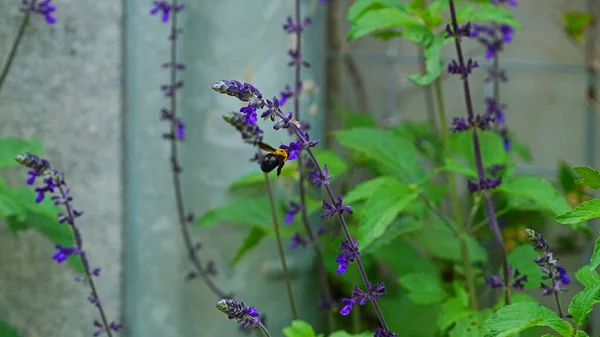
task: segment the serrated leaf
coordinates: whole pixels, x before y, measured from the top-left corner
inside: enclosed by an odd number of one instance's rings
[[[285,327],[283,329],[283,334],[287,337],[316,337],[315,331],[312,326],[308,323],[304,321],[299,320],[295,320],[291,322],[291,326]]]
[[[399,296],[383,296],[379,302],[381,309],[384,313],[393,313],[393,319],[386,319],[390,330],[395,332],[398,331],[400,337],[430,337],[438,335],[436,324],[432,324],[432,319],[438,316],[441,307],[440,303],[429,305],[423,305],[415,304],[406,293]]]
[[[339,144],[349,149],[362,153],[368,158],[385,165],[398,174],[409,177],[413,182],[417,182],[424,174],[423,168],[419,165],[417,157],[417,151],[413,143],[389,130],[384,130],[369,128],[356,128],[334,132]]]
[[[347,19],[351,22],[357,19],[361,15],[370,10],[385,8],[395,8],[401,11],[408,12],[408,7],[402,2],[394,0],[358,0],[353,3],[348,10]]]
[[[575,333],[575,337],[589,337],[589,336],[585,331],[579,330]]]
[[[248,253],[259,245],[263,238],[267,236],[267,231],[262,227],[257,226],[253,226],[250,230],[247,235],[244,239],[240,247],[230,262],[230,266],[233,267]]]
[[[14,159],[17,154],[24,152],[30,152],[34,154],[39,156],[43,155],[43,147],[39,138],[34,137],[29,141],[24,139],[18,138],[0,138],[0,169],[20,165]]]
[[[580,204],[571,210],[568,211],[555,217],[555,221],[562,224],[575,224],[590,220],[596,218],[600,217],[600,199],[593,199],[588,201],[587,201]]]
[[[441,302],[449,296],[445,291],[439,279],[430,274],[420,273],[415,273],[402,276],[399,277],[399,284],[408,291],[408,295],[414,303],[419,304],[427,305]]]
[[[554,188],[550,182],[541,178],[532,176],[518,176],[502,182],[498,189],[508,194],[509,204],[510,208],[519,208],[516,202],[511,202],[510,198],[516,198],[520,203],[525,202],[531,202],[530,207],[536,207],[551,213],[553,215],[561,214],[571,209],[564,197]]]
[[[366,202],[361,213],[361,217],[358,229],[358,239],[361,249],[366,249],[377,239],[385,234],[389,226],[397,217],[412,201],[418,197],[420,190],[409,186],[397,180],[392,180],[380,186]]]
[[[593,253],[590,259],[590,270],[595,270],[599,265],[600,267],[600,236],[596,241],[594,246]]]
[[[442,304],[442,308],[440,314],[437,319],[437,326],[440,331],[444,331],[462,318],[466,317],[472,312],[469,307],[465,307],[461,300],[455,297],[447,300]]]
[[[600,188],[600,171],[587,167],[576,166],[572,168],[576,173],[580,175],[582,181],[579,182],[593,189],[597,189]]]
[[[415,18],[406,12],[396,8],[381,8],[367,11],[353,20],[352,19],[352,24],[346,40],[352,41],[369,34],[380,30],[394,28],[396,27],[401,28],[416,22]]]
[[[551,328],[566,337],[572,335],[573,331],[572,326],[566,321],[559,318],[559,316],[550,309],[535,302],[520,302],[503,307],[494,313],[484,322],[483,333],[483,337],[507,337],[536,326],[546,326]]]
[[[563,161],[559,162],[559,177],[560,185],[564,193],[567,193],[575,190],[576,185],[575,181],[575,177],[572,170],[570,165]]]
[[[538,265],[533,262],[535,258],[539,256],[529,244],[525,244],[518,247],[509,253],[507,258],[510,266],[515,270],[519,270],[520,275],[527,275],[528,281],[524,283],[526,288],[539,288],[539,283],[535,280],[540,280],[543,274]]]
[[[364,181],[357,185],[344,196],[344,202],[347,204],[351,204],[360,201],[366,200],[372,197],[372,196],[380,187],[393,182],[397,181],[397,179],[393,177],[389,176],[381,176],[375,178]]]
[[[481,320],[477,312],[473,312],[465,317],[463,317],[457,321],[454,327],[449,333],[449,337],[481,337]]]
[[[22,335],[11,325],[7,322],[4,321],[0,321],[0,337],[21,337]]]
[[[580,292],[575,295],[571,301],[568,310],[572,317],[574,323],[578,328],[585,323],[589,317],[589,313],[591,312],[593,307],[596,303],[600,302],[600,283],[593,286],[586,288]]]
[[[475,5],[469,4],[459,7],[456,12],[457,20],[459,24],[478,21],[491,22],[508,25],[515,29],[521,29],[520,23],[514,18],[512,14],[502,7],[491,4],[487,4]]]
[[[575,278],[585,287],[591,287],[596,285],[600,283],[600,275],[596,270],[592,269],[587,265],[586,265],[582,267],[575,273]]]
[[[210,210],[199,217],[196,221],[196,225],[203,227],[211,226],[221,221],[224,221],[239,225],[247,225],[252,226],[270,224],[272,220],[270,209],[270,203],[268,197],[257,197],[253,198],[246,198],[233,200],[226,204]]]

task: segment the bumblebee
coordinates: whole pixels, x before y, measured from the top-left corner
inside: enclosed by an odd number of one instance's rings
[[[266,173],[270,172],[276,168],[277,168],[277,176],[280,176],[282,168],[289,157],[289,153],[287,150],[279,148],[277,149],[270,146],[262,142],[258,142],[258,147],[263,150],[269,152],[262,160],[260,166],[262,171]]]

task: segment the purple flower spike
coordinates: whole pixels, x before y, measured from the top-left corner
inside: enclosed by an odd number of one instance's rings
[[[60,245],[56,245],[57,252],[52,257],[57,263],[61,264],[67,260],[70,256],[75,255],[79,255],[80,251],[75,247],[64,247]]]
[[[345,212],[349,214],[352,214],[353,212],[350,206],[344,206],[343,203],[343,196],[339,195],[334,205],[329,204],[329,203],[324,200],[323,199],[322,209],[323,209],[327,210],[321,215],[321,218],[330,218],[337,214],[341,215]]]
[[[56,11],[56,7],[51,4],[51,0],[44,0],[38,3],[34,4],[26,0],[22,0],[22,11],[30,11],[44,16],[45,19],[48,24],[52,25],[56,23],[56,19],[51,14]]]
[[[329,180],[333,177],[329,175],[329,174],[327,165],[325,165],[323,170],[324,176],[322,176],[321,171],[317,168],[316,167],[311,170],[308,175],[308,180],[314,182],[317,188],[321,188],[324,185],[329,184]]]
[[[348,267],[350,262],[352,262],[356,260],[360,254],[358,247],[358,242],[355,237],[351,246],[347,240],[343,240],[340,245],[341,253],[335,260],[338,264],[337,274],[344,274]]]
[[[173,12],[177,12],[183,9],[184,5],[180,4],[173,6],[170,2],[166,1],[154,1],[153,3],[154,7],[150,10],[150,15],[155,15],[160,12],[162,13],[162,22],[168,22],[170,17],[170,13]]]
[[[302,211],[304,207],[302,204],[293,201],[291,202],[290,202],[289,206],[286,211],[285,223],[289,225],[290,224],[291,224],[294,218],[298,212]]]

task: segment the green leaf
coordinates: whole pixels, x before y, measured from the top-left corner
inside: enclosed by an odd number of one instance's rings
[[[408,291],[408,295],[413,302],[417,304],[422,304],[424,305],[437,303],[442,301],[448,297],[448,295],[445,291],[439,279],[430,274],[420,273],[417,273],[400,276],[399,281],[400,285]]]
[[[385,234],[388,227],[396,218],[419,194],[420,190],[411,187],[397,180],[392,180],[378,188],[372,196],[366,202],[360,216],[361,217],[357,236],[362,250],[365,249],[377,239]]]
[[[572,335],[573,331],[572,326],[566,321],[559,318],[559,316],[550,309],[535,302],[521,302],[506,306],[493,313],[484,323],[483,334],[484,337],[507,337],[523,331],[535,326],[546,326],[551,328],[566,337]]]
[[[366,248],[361,248],[361,253],[367,253],[375,250],[384,245],[388,244],[402,236],[409,234],[414,233],[422,229],[421,223],[412,216],[400,216],[389,225],[386,231],[386,234],[378,238]]]
[[[358,0],[353,3],[348,10],[347,17],[348,21],[352,22],[367,11],[376,9],[389,8],[387,7],[398,9],[399,11],[406,12],[408,11],[408,7],[403,3],[399,1],[393,0]]]
[[[259,170],[257,165],[256,172],[249,173],[234,181],[229,187],[230,189],[252,187],[257,187],[264,186],[265,182],[265,174]],[[281,175],[276,179],[286,179],[293,178],[297,176],[297,162],[295,161],[290,162],[286,163],[281,172]]]
[[[371,337],[373,336],[373,332],[364,332],[356,334],[351,334],[343,330],[338,330],[329,335],[329,337]]]
[[[462,174],[469,177],[476,178],[478,177],[477,172],[473,169],[462,163],[452,158],[446,158],[445,161],[444,167],[441,169],[448,171]]]
[[[247,225],[251,226],[269,224],[273,221],[270,210],[270,203],[268,197],[256,197],[254,198],[245,198],[233,200],[226,204],[210,210],[199,217],[196,221],[197,226],[205,227],[213,225],[220,221],[224,221],[239,225]]]
[[[529,281],[524,283],[526,288],[530,288],[532,289],[539,288],[539,283],[535,280],[540,280],[543,274],[538,265],[532,262],[534,259],[539,256],[534,250],[530,244],[525,244],[516,248],[508,254],[508,262],[510,266],[512,266],[513,270],[518,269],[521,275],[527,275]]]
[[[408,40],[418,44],[428,45],[432,42],[435,37],[431,29],[424,25],[416,23],[416,24],[409,25],[405,27],[402,33],[403,37]]]
[[[371,198],[372,196],[380,187],[390,183],[397,182],[396,178],[389,176],[382,176],[364,181],[357,185],[344,196],[344,202],[347,204],[351,204],[360,201],[366,200]]]
[[[504,141],[501,136],[494,132],[490,131],[478,131],[478,134],[480,142],[480,149],[483,163],[486,168],[496,165],[506,165],[510,158],[510,154],[504,150]],[[472,133],[470,132],[451,133],[451,146],[453,154],[460,157],[466,161],[474,171],[476,168]]]
[[[369,128],[355,128],[335,132],[335,136],[340,144],[349,149],[362,153],[370,159],[387,166],[396,172],[401,175],[408,176],[414,183],[423,176],[424,172],[417,159],[417,152],[414,144],[390,130],[384,130]]]
[[[366,12],[354,20],[347,37],[347,41],[352,41],[369,34],[377,31],[396,27],[400,28],[416,22],[415,18],[406,12],[395,8],[382,8],[380,9],[374,9]]]
[[[316,337],[316,334],[312,326],[308,323],[304,321],[299,320],[295,320],[291,322],[291,326],[285,327],[283,329],[283,334],[287,337]]]
[[[575,337],[589,337],[589,336],[585,331],[579,330],[575,333]]]
[[[248,233],[235,255],[230,262],[230,266],[233,267],[248,253],[258,246],[262,239],[267,236],[267,233],[263,227],[253,226]]]
[[[478,312],[474,312],[464,317],[463,317],[457,321],[454,327],[449,333],[449,337],[481,337],[481,320]]]
[[[590,261],[590,270],[595,270],[599,265],[600,267],[600,236],[596,241]]]
[[[596,271],[594,269],[590,269],[589,265],[584,265],[586,266],[581,267],[575,274],[576,279],[585,287],[591,287],[596,285],[600,283],[600,274]]]
[[[459,239],[438,220],[431,220],[437,225],[433,227],[425,228],[421,231],[411,236],[412,240],[420,245],[429,253],[436,258],[458,262],[462,261],[461,260]],[[485,250],[477,240],[471,236],[467,236],[469,257],[472,262],[486,262],[488,258]]]
[[[586,288],[580,292],[575,295],[571,301],[568,310],[571,315],[573,319],[574,324],[579,327],[585,323],[589,317],[589,313],[591,312],[593,307],[596,303],[600,302],[600,283],[593,286]]]
[[[510,208],[523,209],[524,203],[530,209],[536,209],[545,210],[555,216],[568,211],[570,207],[563,196],[554,188],[550,182],[541,178],[532,176],[520,176],[509,179],[505,179],[498,189],[508,194]]]
[[[465,5],[458,8],[456,12],[457,18],[457,22],[460,24],[468,22],[480,21],[491,22],[508,25],[516,29],[522,29],[520,24],[505,8],[491,4],[471,5]]]
[[[581,181],[578,181],[578,183],[581,183],[593,189],[597,189],[600,188],[600,171],[587,167],[579,167],[577,166],[572,169],[581,176]]]
[[[600,217],[600,199],[593,199],[588,201],[587,201],[580,204],[571,210],[568,211],[555,217],[555,221],[562,224],[575,224],[590,220],[596,218]]]
[[[566,162],[562,161],[559,164],[559,181],[563,191],[565,193],[575,190],[576,185],[575,180],[575,176],[570,166]]]
[[[403,275],[413,273],[425,273],[433,275],[438,275],[439,273],[434,263],[425,257],[416,249],[407,242],[397,240],[389,244],[378,247],[369,254],[386,265],[393,271],[395,275]],[[402,255],[401,259],[397,258]]]
[[[461,300],[455,297],[446,300],[442,306],[442,308],[437,320],[437,326],[440,331],[444,331],[461,319],[466,317],[472,312],[469,307],[465,307]]]
[[[437,336],[437,327],[433,320],[438,316],[441,307],[441,303],[429,305],[423,305],[415,304],[406,293],[399,296],[383,296],[379,302],[381,309],[384,313],[393,313],[392,319],[387,319],[388,325],[391,331],[397,331],[401,337],[428,337]]]
[[[426,73],[422,75],[410,75],[409,80],[417,85],[424,86],[428,85],[440,76],[444,68],[444,62],[441,57],[441,50],[444,45],[447,44],[449,39],[445,39],[443,34],[438,34],[432,41],[430,44],[425,44],[424,57],[425,57]]]
[[[377,127],[377,122],[374,116],[368,113],[361,113],[354,110],[344,105],[335,103],[333,109],[336,114],[339,118],[344,129],[359,127]]]
[[[22,335],[13,327],[7,322],[4,321],[0,321],[0,337],[21,337]]]
[[[593,21],[593,18],[591,14],[586,12],[564,12],[562,18],[565,32],[573,39],[579,42],[584,42],[585,30]]]
[[[39,156],[43,155],[43,147],[39,138],[34,137],[29,141],[19,138],[0,138],[0,169],[20,165],[15,160],[15,156],[20,153],[25,152],[30,152],[34,154]]]

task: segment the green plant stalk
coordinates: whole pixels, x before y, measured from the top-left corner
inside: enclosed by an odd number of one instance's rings
[[[12,65],[13,60],[15,59],[16,53],[24,35],[25,31],[30,19],[31,11],[26,11],[21,22],[17,35],[11,46],[9,54],[0,74],[0,92],[2,88],[9,71]],[[37,0],[32,0],[31,6],[34,6]]]
[[[271,337],[271,336],[268,331],[267,329],[261,321],[260,323],[259,321],[258,326],[262,331],[266,337]]]
[[[453,211],[456,220],[459,233],[458,238],[459,238],[461,259],[465,269],[465,275],[467,288],[469,296],[470,307],[476,311],[478,307],[476,290],[472,264],[469,258],[468,251],[467,229],[463,221],[455,176],[453,172],[448,172],[447,176],[450,190],[450,194]],[[441,126],[440,128],[442,135],[444,158],[449,158],[451,155],[450,140],[448,128],[448,123],[446,115],[441,79],[439,76],[434,82],[435,94],[438,105],[438,113]]]
[[[297,320],[299,318],[296,307],[292,286],[291,279],[287,265],[282,240],[278,218],[276,213],[276,209],[275,205],[273,192],[268,173],[265,173],[265,183],[268,196],[270,202],[271,212],[276,239],[278,251],[280,258],[284,276],[290,306],[293,320]],[[264,332],[268,335],[266,331]]]

